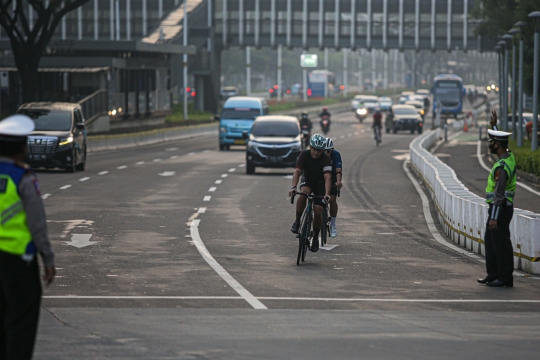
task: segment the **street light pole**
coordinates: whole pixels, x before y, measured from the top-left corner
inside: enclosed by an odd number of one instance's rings
[[[517,129],[518,131],[518,141],[517,146],[522,148],[523,144],[523,125],[522,127],[523,121],[523,70],[524,52],[523,31],[520,31],[519,54],[519,81],[518,112],[519,113]],[[522,22],[517,22],[514,26],[519,28],[523,27],[527,25],[525,22],[521,21]]]
[[[499,110],[501,109],[502,105],[502,99],[501,92],[502,84],[501,86],[502,78],[502,58],[500,50],[501,50],[501,45],[496,45],[495,48],[498,58],[498,80],[497,84],[499,88],[498,94],[499,100]]]
[[[501,94],[503,102],[502,103],[501,117],[502,127],[504,131],[508,131],[508,88],[507,84],[508,80],[508,48],[506,40],[502,40],[498,43],[504,50],[504,54],[502,72]],[[504,39],[504,36],[501,38]]]
[[[188,83],[188,55],[183,53],[183,83],[184,87],[183,91],[184,95],[183,104],[183,109],[184,121],[188,121],[188,95],[187,91]],[[184,0],[184,8],[183,31],[183,43],[184,47],[187,47],[188,41],[188,19],[187,4],[187,0]]]
[[[517,81],[516,76],[516,61],[517,63],[516,47],[515,34],[519,33],[521,30],[513,28],[508,32],[512,37],[512,85],[511,89],[512,101],[511,105],[512,109],[512,137],[515,141],[517,139],[516,126],[516,117],[517,113],[516,104],[517,93],[516,88]]]
[[[539,30],[539,25],[540,11],[536,11],[529,14],[528,16],[535,19],[534,47],[533,87],[533,120],[532,139],[531,150],[535,152],[538,148],[538,103],[539,61],[540,61],[539,56],[540,39]]]

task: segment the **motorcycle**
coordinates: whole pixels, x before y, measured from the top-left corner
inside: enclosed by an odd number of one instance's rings
[[[326,135],[330,130],[330,120],[329,116],[322,116],[320,121],[321,127],[322,132]]]
[[[310,135],[310,130],[308,125],[303,125],[301,129],[302,137],[302,150],[306,150],[309,145]]]
[[[367,116],[368,112],[366,108],[361,108],[357,109],[355,114],[357,119],[361,124],[363,121]]]

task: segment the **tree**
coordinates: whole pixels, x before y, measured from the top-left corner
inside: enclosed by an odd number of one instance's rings
[[[85,4],[91,0],[0,0],[0,23],[9,38],[16,66],[18,70],[22,86],[22,97],[24,102],[38,101],[39,89],[38,67],[43,54],[58,25],[63,17],[69,12]],[[27,14],[30,6],[37,15],[32,25]]]

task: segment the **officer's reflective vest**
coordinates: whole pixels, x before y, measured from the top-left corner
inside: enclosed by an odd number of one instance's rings
[[[27,170],[11,163],[0,162],[0,251],[17,255],[33,254],[35,250],[30,231],[27,224],[27,218],[23,203],[18,191],[18,187],[22,178]]]
[[[486,202],[489,203],[493,202],[495,195],[496,180],[495,179],[495,170],[502,166],[507,173],[508,179],[506,183],[505,192],[504,196],[508,201],[513,202],[513,198],[515,194],[516,184],[517,179],[516,172],[516,164],[514,155],[509,151],[510,156],[505,159],[501,159],[497,160],[493,166],[488,179],[488,184],[486,188]]]

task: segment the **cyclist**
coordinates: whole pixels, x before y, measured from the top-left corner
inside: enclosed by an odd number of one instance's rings
[[[289,192],[289,196],[293,196],[296,191],[298,182],[303,172],[302,180],[300,187],[300,193],[307,194],[313,193],[318,196],[324,196],[324,202],[330,201],[332,167],[330,158],[325,152],[326,142],[326,138],[319,134],[314,134],[310,140],[310,149],[301,152],[297,160],[296,167],[292,181],[292,187]],[[315,203],[314,210],[313,231],[314,233],[311,251],[316,252],[319,248],[319,235],[322,224],[322,213],[324,205],[321,198],[316,198]],[[296,218],[290,230],[294,233],[298,233],[301,217],[306,206],[307,200],[305,196],[300,196],[297,201],[296,208]]]
[[[376,128],[377,127],[379,131],[379,142],[382,142],[382,115],[379,108],[378,107],[373,115],[373,120],[372,127],[375,136],[375,132]]]
[[[342,187],[342,162],[340,153],[334,149],[334,143],[331,138],[327,138],[326,149],[325,148],[326,153],[330,156],[332,165],[332,186],[330,194],[330,202],[329,200],[330,210],[331,223],[330,230],[330,235],[333,239],[338,235],[337,232],[336,221],[338,210],[337,197],[337,193]]]

